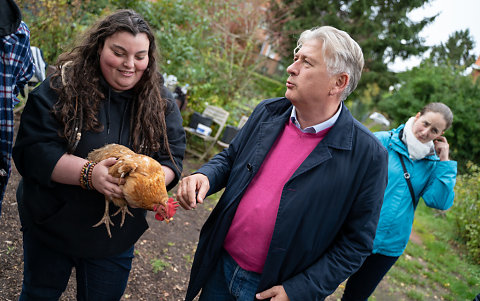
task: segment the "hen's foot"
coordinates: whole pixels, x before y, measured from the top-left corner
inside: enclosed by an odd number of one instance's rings
[[[110,229],[110,225],[112,225],[113,227],[114,223],[111,220],[109,216],[109,202],[110,201],[106,200],[105,211],[103,216],[100,221],[96,224],[91,227],[97,227],[101,225],[101,224],[105,224],[107,231],[108,234],[110,238],[112,237]]]
[[[133,217],[134,215],[128,210],[128,206],[126,205],[121,207],[111,216],[115,216],[119,213],[122,212],[122,217],[120,227],[122,227],[124,223],[125,219],[125,215],[128,213],[129,215]]]

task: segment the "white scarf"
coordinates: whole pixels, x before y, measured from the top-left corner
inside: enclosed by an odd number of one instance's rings
[[[417,139],[413,133],[412,128],[415,118],[411,117],[406,123],[403,131],[403,135],[402,140],[407,146],[408,151],[409,155],[412,160],[418,160],[422,159],[428,155],[433,151],[434,147],[433,140],[426,143],[423,143]]]

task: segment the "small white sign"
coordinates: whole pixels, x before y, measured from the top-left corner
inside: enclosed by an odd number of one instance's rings
[[[208,136],[211,134],[212,130],[211,128],[203,124],[200,123],[197,125],[196,132],[203,135]]]

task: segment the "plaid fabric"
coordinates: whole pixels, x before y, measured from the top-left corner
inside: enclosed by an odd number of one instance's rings
[[[0,214],[1,212],[1,204],[8,179],[10,175],[12,150],[14,134],[14,119],[13,108],[20,101],[16,98],[20,91],[27,83],[34,73],[34,67],[30,45],[30,32],[26,24],[22,21],[16,32],[10,35],[1,37],[0,52],[0,147],[2,155],[0,170]]]

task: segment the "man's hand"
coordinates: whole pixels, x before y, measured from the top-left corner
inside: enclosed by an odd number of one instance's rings
[[[263,299],[271,298],[271,301],[288,301],[290,300],[287,295],[282,285],[278,286],[275,286],[269,289],[262,292],[256,294],[256,298],[260,300],[265,300]]]
[[[196,203],[202,203],[210,187],[208,178],[202,174],[195,174],[184,178],[179,182],[177,192],[176,198],[179,203],[183,208],[187,210],[196,208]]]

